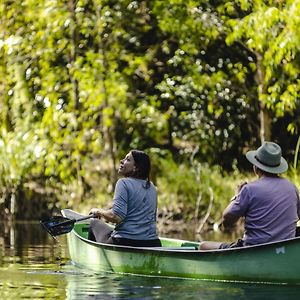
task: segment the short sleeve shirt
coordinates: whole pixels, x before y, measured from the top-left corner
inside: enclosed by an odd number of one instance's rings
[[[158,238],[156,230],[157,195],[156,187],[151,183],[149,188],[146,188],[146,181],[141,179],[129,178],[123,178],[118,180],[115,189],[112,211],[123,220],[118,224],[112,234],[113,237],[117,237],[140,240],[150,240]]]
[[[300,216],[300,204],[298,190],[291,182],[286,179],[279,177],[263,177],[255,181],[244,186],[230,207],[229,213],[238,217],[245,217],[245,230],[243,239],[245,245],[251,245],[276,241],[295,237],[296,224]]]

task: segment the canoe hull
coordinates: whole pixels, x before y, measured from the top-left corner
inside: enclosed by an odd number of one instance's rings
[[[68,235],[68,244],[71,260],[80,267],[87,268],[95,272],[105,272],[126,273],[152,276],[175,277],[199,279],[250,282],[291,283],[300,283],[300,265],[298,257],[300,252],[300,239],[297,238],[276,243],[272,243],[256,246],[241,248],[209,251],[187,250],[175,249],[171,247],[155,248],[137,248],[102,244],[93,242],[86,239],[86,235],[79,233],[84,227],[82,224],[75,227],[73,231]],[[167,239],[163,243],[172,245],[172,239]],[[182,244],[180,240],[173,240],[173,244]]]

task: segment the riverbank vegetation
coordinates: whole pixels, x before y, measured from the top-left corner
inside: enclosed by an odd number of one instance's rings
[[[297,148],[299,121],[299,38],[299,1],[214,1],[172,0],[168,1],[88,0],[32,0],[16,1],[2,0],[0,6],[0,177],[1,209],[4,217],[14,216],[18,219],[38,219],[45,215],[54,213],[63,207],[70,207],[83,212],[92,206],[109,205],[117,175],[118,161],[132,148],[143,149],[151,155],[153,162],[152,176],[159,189],[160,216],[176,218],[176,212],[184,216],[185,220],[196,220],[200,230],[205,224],[217,222],[223,209],[233,194],[236,184],[251,176],[251,168],[243,156],[247,150],[259,146],[263,140],[273,140],[282,146],[283,154],[295,167],[289,175],[299,185],[297,174]]]

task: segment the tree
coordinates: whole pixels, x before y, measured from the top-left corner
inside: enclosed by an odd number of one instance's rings
[[[227,4],[227,10],[232,17],[226,21],[231,29],[231,31],[227,38],[228,45],[234,42],[240,43],[252,53],[255,59],[256,81],[258,87],[257,92],[260,110],[260,123],[261,131],[260,135],[261,141],[272,139],[271,121],[273,112],[278,117],[282,116],[289,111],[293,111],[296,107],[296,104],[299,99],[298,94],[300,88],[298,78],[299,64],[298,60],[299,54],[299,44],[295,41],[299,41],[299,27],[300,15],[299,13],[300,1],[237,1],[240,5],[240,9],[246,14],[242,17],[236,17],[236,11],[237,9],[233,1]],[[289,129],[295,132],[295,127],[291,123]]]

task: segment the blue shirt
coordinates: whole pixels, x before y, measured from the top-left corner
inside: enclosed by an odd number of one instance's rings
[[[296,224],[300,216],[300,204],[298,190],[290,181],[280,177],[261,177],[261,178],[244,186],[230,207],[229,212],[238,217],[245,217],[245,230],[243,239],[245,245],[251,245],[282,240],[295,237]]]
[[[146,184],[146,180],[131,178],[123,178],[118,180],[115,189],[112,211],[123,220],[118,224],[112,234],[113,237],[118,237],[139,240],[153,240],[158,238],[156,230],[157,195],[156,187],[151,183],[149,188],[145,188]]]

